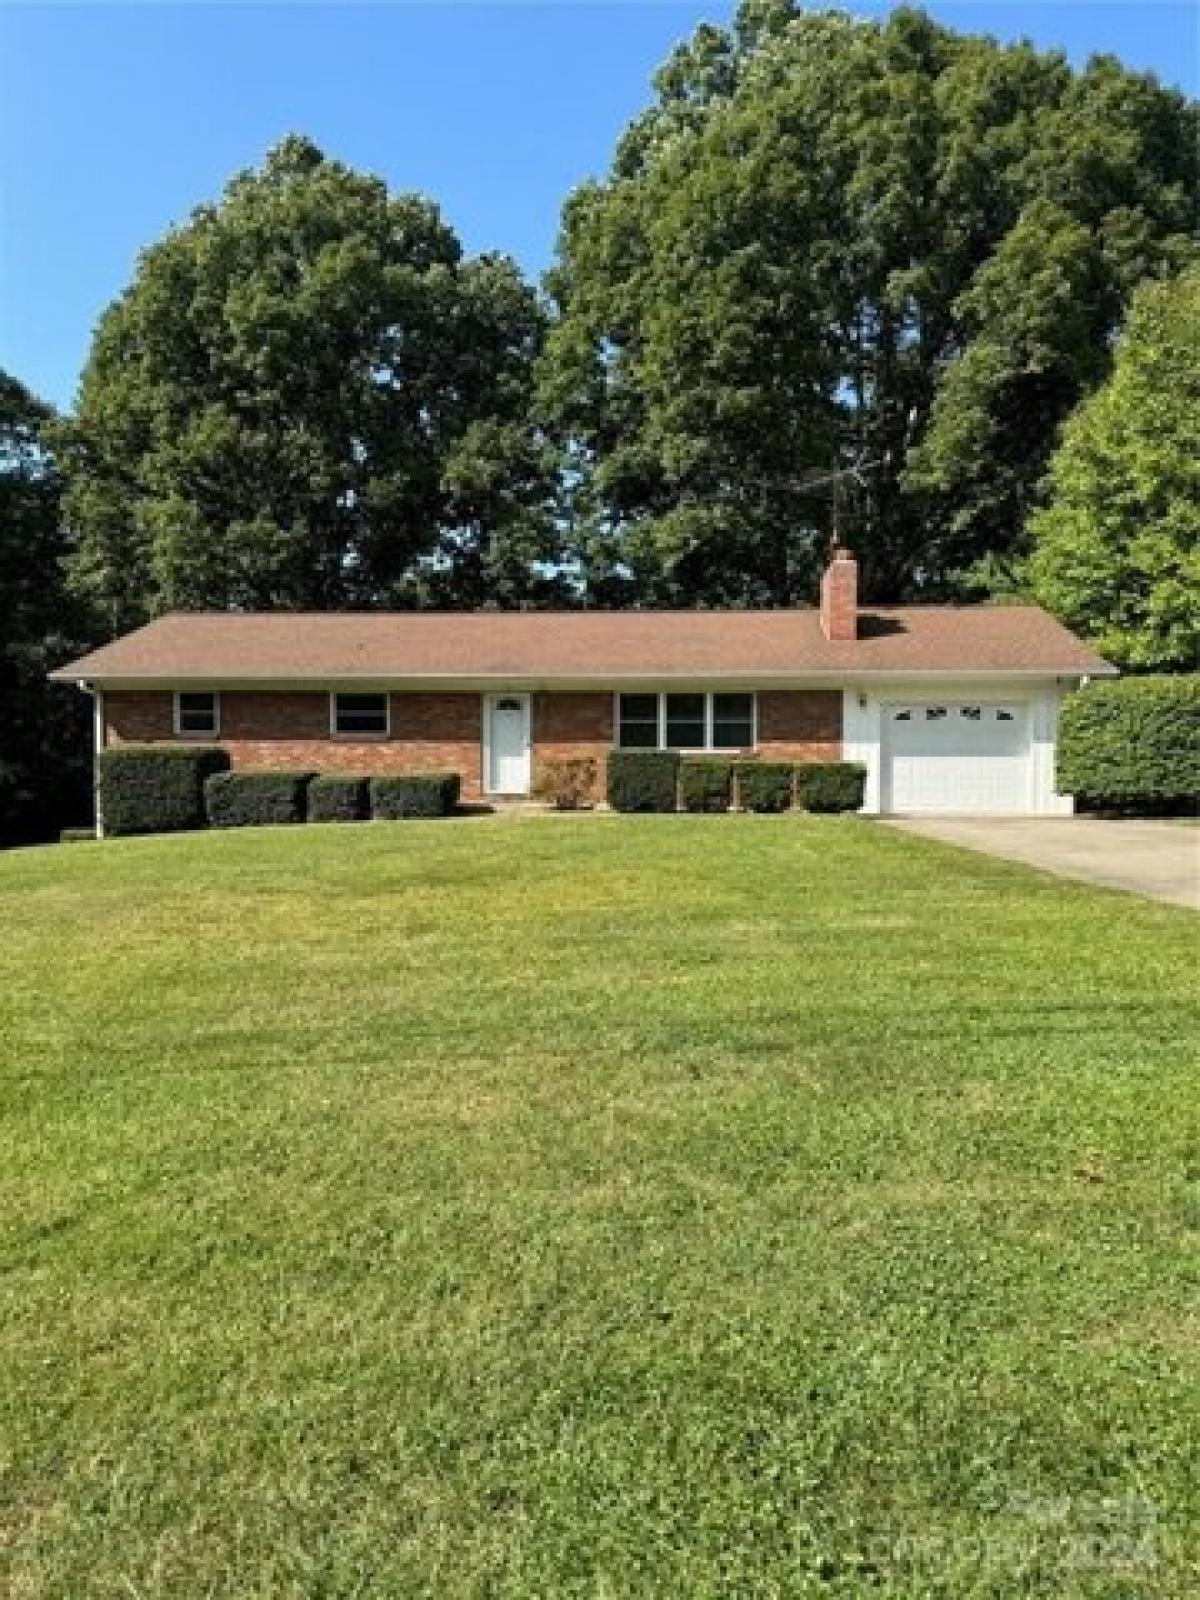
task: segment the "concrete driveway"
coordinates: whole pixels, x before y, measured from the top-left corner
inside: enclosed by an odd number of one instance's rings
[[[1054,873],[1124,890],[1200,911],[1200,827],[1172,821],[1116,821],[1091,818],[890,818],[889,826],[1030,865]]]

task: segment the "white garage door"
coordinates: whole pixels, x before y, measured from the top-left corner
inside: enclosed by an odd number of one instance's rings
[[[1018,703],[958,703],[938,701],[884,706],[885,808],[895,812],[1025,812],[1031,808],[1028,708]]]

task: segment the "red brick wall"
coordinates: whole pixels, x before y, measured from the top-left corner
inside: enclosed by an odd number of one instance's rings
[[[766,759],[805,761],[839,760],[842,753],[842,695],[840,690],[758,691],[758,752]],[[603,794],[605,755],[614,743],[614,696],[606,692],[555,692],[534,695],[532,712],[535,765],[538,758],[593,756],[598,762],[598,793]]]
[[[220,733],[216,741],[229,751],[234,768],[306,768],[315,770],[372,773],[405,772],[437,769],[458,771],[462,775],[464,797],[479,797],[481,756],[480,696],[472,693],[397,693],[391,695],[391,729],[389,738],[334,739],[329,733],[329,697],[325,692],[255,691],[222,691],[220,699]],[[173,738],[172,694],[121,692],[105,694],[105,713],[110,744]]]
[[[596,798],[603,797],[605,778],[605,758],[614,741],[614,699],[609,692],[537,692],[532,699],[532,729],[535,770],[539,760],[590,757],[597,760]]]
[[[479,798],[481,791],[481,696],[476,693],[396,693],[391,695],[391,734],[387,739],[331,739],[329,732],[329,700],[324,692],[226,691],[221,693],[219,741],[239,768],[283,767],[370,773],[450,769],[462,773],[464,797]],[[758,751],[765,759],[838,760],[841,754],[842,716],[840,691],[760,691],[758,695]],[[587,756],[598,759],[598,793],[603,792],[605,754],[614,742],[614,701],[608,692],[538,692],[532,697],[533,760]],[[172,698],[170,692],[114,691],[104,695],[108,742],[142,742],[174,738]]]
[[[840,760],[842,752],[842,695],[840,690],[798,690],[794,691],[760,691],[758,695],[758,752],[766,759],[805,761]]]
[[[173,738],[173,699],[171,693],[131,691],[109,692],[104,694],[104,707],[107,744],[150,742]]]

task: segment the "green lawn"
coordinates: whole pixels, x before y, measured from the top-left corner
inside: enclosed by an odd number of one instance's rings
[[[544,818],[260,831],[27,851],[0,857],[0,1593],[17,1597],[270,1596],[788,1597],[795,1596],[1182,1596],[1200,1586],[1197,1450],[1200,1187],[1196,919],[1185,912],[1063,882],[849,818]]]

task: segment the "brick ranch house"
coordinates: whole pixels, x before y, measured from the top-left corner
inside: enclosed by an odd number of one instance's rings
[[[469,800],[527,795],[538,760],[593,755],[601,767],[612,746],[735,753],[772,760],[860,760],[868,770],[865,811],[1064,814],[1072,804],[1054,788],[1057,717],[1062,696],[1090,677],[1115,670],[1042,610],[1034,607],[859,607],[856,561],[839,549],[823,574],[820,608],[761,611],[513,613],[198,613],[167,615],[52,673],[94,697],[97,748],[128,742],[193,740],[223,745],[237,768],[284,768],[371,773],[455,769]]]

